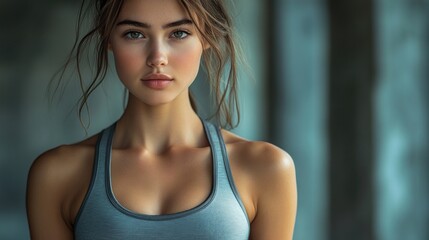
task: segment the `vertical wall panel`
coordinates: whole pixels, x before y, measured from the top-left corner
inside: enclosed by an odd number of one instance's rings
[[[376,189],[377,237],[381,240],[418,240],[429,239],[429,172],[429,117],[428,103],[429,99],[429,72],[428,68],[429,56],[429,0],[377,0],[377,37],[379,77],[376,101],[377,162]]]
[[[373,130],[372,103],[374,82],[373,11],[371,0],[328,0],[330,25],[329,98],[329,167],[330,192],[329,217],[330,222],[329,233],[329,239],[335,240],[350,239],[374,239],[373,220],[373,171],[374,167],[373,146]]]
[[[298,240],[315,239],[325,240],[327,223],[326,214],[327,195],[326,180],[326,134],[325,130],[326,94],[326,74],[327,63],[326,46],[327,30],[325,10],[323,1],[312,0],[307,1],[297,0],[274,0],[269,10],[271,18],[270,24],[271,30],[270,56],[268,60],[268,72],[271,73],[268,97],[270,101],[270,133],[276,144],[290,153],[294,160],[296,168],[298,189],[298,211],[294,239]]]

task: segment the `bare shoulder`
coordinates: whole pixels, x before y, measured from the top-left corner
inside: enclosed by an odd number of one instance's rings
[[[225,142],[229,149],[230,158],[236,161],[240,162],[241,167],[248,169],[258,176],[268,177],[272,178],[287,174],[294,173],[294,163],[292,157],[284,150],[270,143],[262,141],[250,141],[240,137],[228,131],[222,130]]]
[[[280,199],[279,194],[285,200],[295,201],[296,193],[296,182],[295,167],[293,159],[287,152],[276,146],[270,143],[261,141],[250,141],[240,137],[230,132],[223,130],[222,132],[226,145],[231,166],[235,180],[238,184],[243,186],[243,193],[248,193],[253,203],[252,204],[256,214],[257,210],[264,198],[272,199],[274,196]]]
[[[71,227],[80,204],[81,199],[83,199],[91,177],[96,136],[78,143],[56,147],[43,153],[34,160],[29,172],[27,182],[27,213],[31,230],[40,229],[37,224],[41,220],[54,223],[62,222],[67,226]]]
[[[261,141],[249,141],[227,131],[222,131],[226,145],[234,179],[245,205],[251,224],[251,230],[250,239],[292,239],[297,206],[297,194],[295,170],[294,162],[291,157],[287,152],[272,144]]]
[[[34,180],[47,181],[47,184],[61,184],[62,180],[66,180],[75,170],[83,170],[79,168],[83,162],[87,161],[88,157],[93,151],[95,144],[94,140],[95,136],[78,143],[67,145],[63,145],[46,151],[36,158],[31,167],[29,173],[29,180]],[[49,181],[54,180],[56,181]]]

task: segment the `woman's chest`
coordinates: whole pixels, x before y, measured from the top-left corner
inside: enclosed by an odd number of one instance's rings
[[[113,153],[111,163],[110,178],[112,194],[121,205],[125,208],[136,213],[156,215],[169,214],[188,210],[202,203],[211,194],[213,187],[213,178],[215,174],[212,160],[209,149],[198,149],[200,150],[178,151],[160,156],[153,156],[142,154]]]

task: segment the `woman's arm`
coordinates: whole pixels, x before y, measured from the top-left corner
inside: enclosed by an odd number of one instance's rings
[[[73,239],[73,234],[70,224],[67,224],[64,208],[63,202],[66,191],[67,193],[65,178],[66,172],[63,170],[65,166],[61,166],[61,161],[58,160],[58,154],[51,151],[40,156],[33,164],[29,172],[27,186],[27,214],[31,239],[35,240],[42,239]]]
[[[283,239],[287,240],[292,239],[295,221],[297,205],[297,190],[294,164],[292,159],[288,154],[274,146],[270,145],[264,147],[264,152],[260,155],[263,159],[265,166],[260,168],[257,175],[257,192],[256,215],[251,225],[250,239],[277,240]]]

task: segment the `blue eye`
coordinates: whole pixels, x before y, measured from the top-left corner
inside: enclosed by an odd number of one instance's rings
[[[186,38],[189,34],[188,32],[182,30],[179,30],[175,31],[170,35],[174,38],[178,39],[182,39]]]
[[[133,31],[129,31],[131,32],[127,32],[124,36],[128,39],[132,39],[131,40],[144,38],[144,35],[139,32]]]

